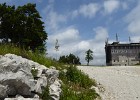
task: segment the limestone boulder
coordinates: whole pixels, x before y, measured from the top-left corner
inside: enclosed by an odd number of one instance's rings
[[[7,95],[13,96],[17,94],[19,94],[25,96],[29,96],[31,95],[31,91],[32,91],[35,85],[35,84],[32,74],[30,70],[30,65],[29,67],[27,63],[19,63],[12,59],[5,56],[0,59],[0,84],[7,87],[8,88],[4,91],[6,91]]]
[[[55,69],[55,67],[50,68],[50,69],[45,66],[32,61],[13,54],[7,54],[4,56],[0,56],[0,100],[4,100],[5,97],[5,100],[39,100],[39,97],[35,94],[42,93],[43,93],[44,90],[46,86],[47,87],[49,88],[49,95],[52,99],[57,100],[59,100],[61,91],[61,86],[59,78],[58,80],[59,75],[59,71]],[[37,72],[37,78],[34,77],[31,72],[33,71],[31,70],[36,70]],[[14,97],[16,98],[6,98],[10,96]]]

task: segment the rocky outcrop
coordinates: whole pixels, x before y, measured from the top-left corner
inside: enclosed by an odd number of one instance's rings
[[[59,71],[55,69],[55,67],[50,68],[50,69],[45,66],[32,61],[13,54],[7,54],[4,56],[0,56],[0,100],[2,100],[5,98],[6,98],[5,100],[10,100],[10,98],[8,99],[7,97],[16,97],[16,95],[20,95],[17,97],[28,98],[32,98],[32,100],[36,100],[35,97],[36,94],[41,93],[42,93],[47,86],[49,89],[49,95],[52,99],[57,100],[59,100],[61,91],[61,86],[60,82],[58,78],[59,74]],[[33,78],[33,73],[30,72],[35,72],[35,74]],[[18,99],[19,98],[15,99],[18,100]]]

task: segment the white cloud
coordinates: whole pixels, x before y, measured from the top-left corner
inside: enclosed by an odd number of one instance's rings
[[[109,14],[113,12],[117,9],[119,8],[120,4],[119,0],[106,0],[105,2],[104,0],[104,5],[105,13]]]
[[[132,36],[131,41],[135,43],[140,42],[140,35],[138,36]]]
[[[122,8],[126,10],[127,8],[128,10],[128,3],[124,2],[121,3]]]
[[[104,47],[105,45],[105,41],[108,36],[108,30],[106,28],[102,27],[98,27],[93,29],[96,34],[94,38],[93,42],[91,42],[91,44],[93,47],[94,53],[94,57],[95,55],[93,63],[96,64],[105,64],[105,51]]]
[[[51,54],[48,56],[51,56],[56,57],[56,54],[58,58],[58,56],[63,55],[68,55],[70,53],[76,54],[75,55],[80,57],[82,64],[86,64],[85,57],[85,52],[89,49],[91,49],[94,53],[93,52],[94,58],[94,59],[90,64],[98,65],[101,64],[99,65],[105,64],[105,57],[104,42],[106,38],[107,36],[108,38],[108,33],[106,28],[102,27],[100,27],[94,28],[94,30],[95,36],[91,37],[90,39],[86,40],[81,39],[80,34],[78,30],[79,29],[73,28],[75,27],[71,27],[66,29],[60,31],[60,32],[57,33],[59,34],[51,34],[53,35],[49,36],[49,40],[48,42],[50,46],[48,48],[48,54]],[[56,37],[59,41],[60,47],[58,52],[55,51],[54,48],[55,41]]]
[[[98,41],[102,42],[103,41],[108,37],[108,32],[106,28],[102,27],[98,27],[93,29],[95,32],[96,33],[95,40]]]
[[[49,36],[49,38],[48,42],[51,43],[55,41],[57,39],[62,43],[60,44],[64,44],[67,40],[67,42],[72,41],[78,40],[79,38],[79,31],[75,28],[71,27],[69,28],[68,28],[53,34]]]
[[[91,3],[87,5],[82,5],[79,10],[79,13],[84,15],[85,17],[89,17],[90,18],[94,17],[97,12],[99,9],[99,5],[95,3]]]
[[[59,14],[53,11],[50,11],[47,16],[46,20],[47,24],[47,29],[53,30],[57,30],[59,28],[59,24],[66,21],[66,16]]]
[[[90,45],[89,41],[87,41],[83,40],[79,42],[77,46],[79,50],[85,50],[90,49]]]
[[[140,27],[139,29],[140,25],[140,12],[139,14],[140,8],[140,3],[138,3],[138,4],[126,17],[126,21],[127,21],[129,25],[128,26],[128,31],[131,33],[136,34],[140,34]]]
[[[128,31],[133,34],[140,34],[140,20],[133,20],[133,21],[129,23],[128,27]]]
[[[129,14],[125,17],[125,21],[126,21],[128,25],[127,28],[128,32],[130,32],[132,36],[132,41],[135,42],[139,42],[140,40],[140,12],[139,14],[140,8],[140,2],[138,2],[136,7],[133,8],[130,13],[127,13]]]
[[[89,18],[93,18],[96,14],[100,7],[99,6],[97,3],[88,3],[90,4],[80,6],[78,10],[74,10],[72,13],[72,16],[75,17],[81,14],[82,15]]]
[[[49,0],[49,4],[47,5],[46,6],[42,11],[43,16],[45,24],[46,24],[46,27],[49,32],[52,32],[53,30],[53,32],[57,30],[58,28],[59,30],[60,25],[59,24],[66,22],[67,18],[67,16],[65,15],[60,14],[54,11],[54,0]]]

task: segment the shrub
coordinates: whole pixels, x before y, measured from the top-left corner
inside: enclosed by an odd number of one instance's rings
[[[81,89],[80,91],[76,91],[66,85],[62,85],[62,90],[63,92],[61,96],[60,100],[92,100],[96,99],[99,95],[94,91],[96,90],[86,89]]]
[[[66,70],[68,71],[61,71],[59,75],[61,80],[63,81],[62,89],[63,93],[62,92],[61,99],[59,100],[93,100],[99,96],[95,91],[95,90],[89,88],[94,85],[95,86],[96,86],[96,82],[95,81],[90,79],[88,76],[89,75],[86,75],[82,72],[75,67],[77,66],[72,66],[72,64],[69,68],[68,66]]]
[[[70,81],[75,83],[79,83],[80,86],[84,88],[88,88],[92,86],[93,84],[95,87],[96,83],[95,81],[90,79],[88,76],[89,75],[86,75],[75,67],[76,66],[71,66],[69,67],[68,67],[67,71],[66,76],[69,82]]]

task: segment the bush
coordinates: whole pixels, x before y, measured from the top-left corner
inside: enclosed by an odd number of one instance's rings
[[[80,86],[84,88],[88,88],[92,86],[93,84],[95,87],[96,83],[95,81],[90,79],[88,76],[89,75],[86,75],[75,67],[76,66],[70,66],[67,70],[66,76],[69,82],[70,81],[75,83],[79,83]]]
[[[95,86],[96,86],[96,82],[88,77],[88,75],[86,75],[82,72],[75,67],[77,66],[69,66],[71,67],[67,67],[67,69],[64,69],[68,71],[61,71],[59,75],[61,80],[63,81],[62,89],[63,93],[62,92],[61,99],[59,100],[93,100],[99,96],[95,91],[95,90],[90,89],[90,87],[94,85]]]
[[[76,91],[66,85],[62,85],[62,91],[63,91],[61,96],[60,99],[61,100],[92,100],[96,99],[99,95],[94,91],[96,90],[86,89],[81,89],[80,91]]]

